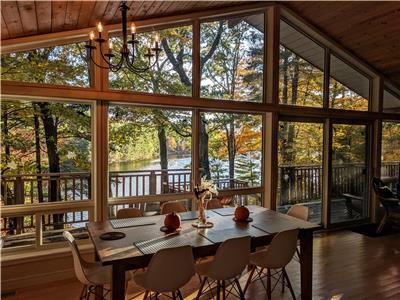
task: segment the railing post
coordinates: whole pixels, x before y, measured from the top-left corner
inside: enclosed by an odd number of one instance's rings
[[[21,176],[16,176],[16,179],[14,183],[14,188],[15,204],[24,204],[24,184]],[[15,223],[14,225],[16,230],[16,234],[18,234],[22,233],[24,225],[23,223],[24,217],[16,217],[15,219]]]
[[[41,247],[39,246],[43,245],[43,227],[42,218],[40,213],[36,213],[35,216],[35,241],[36,247]]]
[[[149,182],[150,184],[149,189],[150,195],[155,195],[156,193],[156,183],[157,183],[155,171],[151,171],[150,173]]]

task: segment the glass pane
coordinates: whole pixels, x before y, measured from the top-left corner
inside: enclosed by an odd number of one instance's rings
[[[331,108],[353,110],[368,111],[368,104],[370,85],[369,79],[341,60],[334,55],[331,55],[330,66],[329,98]]]
[[[111,105],[109,109],[109,191],[111,198],[144,196],[149,195],[191,192],[191,111],[160,108],[141,107],[125,105]]]
[[[35,228],[35,217],[32,215],[25,215],[27,216],[22,216],[6,218],[1,217],[1,235],[2,243],[4,248],[10,248],[24,246],[30,246],[35,245],[36,241]]]
[[[119,72],[109,72],[109,79],[110,89],[127,90],[159,94],[192,96],[192,26],[181,26],[183,27],[170,28],[157,31],[160,37],[162,50],[160,54],[158,63],[148,71],[138,75],[123,67]],[[147,66],[148,60],[144,56],[147,52],[149,42],[153,44],[156,31],[135,34],[135,39],[138,40],[138,47],[135,53],[136,57],[135,65],[142,68]],[[117,63],[120,57],[119,50],[122,44],[122,37],[113,37],[112,40],[115,46],[113,53],[117,56],[112,60]]]
[[[221,113],[210,113],[201,113],[200,138],[200,158],[201,176],[205,176],[214,180],[219,189],[243,188],[256,186],[260,186],[261,182],[262,141],[262,119],[260,115]]]
[[[332,180],[331,203],[331,223],[341,222],[365,218],[368,216],[368,200],[367,193],[368,189],[367,178],[366,149],[367,130],[366,125],[333,124],[333,131],[332,158]]]
[[[393,92],[388,90],[384,90],[383,97],[383,111],[389,113],[400,113],[400,96],[397,95]]]
[[[89,87],[91,83],[90,72],[90,65],[87,60],[86,55],[85,42],[76,43],[51,47],[11,53],[1,55],[1,80],[8,80],[47,84]]]
[[[4,99],[1,104],[1,123],[2,129],[1,146],[1,191],[2,205],[38,204],[52,202],[78,201],[91,199],[91,108],[91,104],[41,101],[21,101]],[[31,243],[31,238],[35,236],[35,220],[32,216],[16,217],[16,222],[10,223],[10,219],[5,219],[2,225],[5,229],[6,235],[14,235],[10,239],[17,239],[19,244]],[[59,239],[63,237],[60,230],[75,224],[62,217],[65,214],[53,214],[48,216],[47,229],[53,231],[50,239]],[[45,239],[50,236],[44,234]],[[8,226],[13,226],[11,231]]]
[[[263,67],[264,37],[264,14],[257,14],[248,16],[203,23],[201,25],[200,41],[201,69],[201,97],[217,99],[258,102],[262,102],[263,92]]]
[[[283,21],[280,21],[280,65],[279,70],[280,74],[279,81],[279,103],[284,104],[319,107],[323,107],[323,88],[324,74],[323,70],[324,64],[324,49],[307,37]]]
[[[387,177],[386,182],[394,189],[396,181],[400,179],[400,128],[400,122],[391,122],[387,121],[382,123],[382,139],[381,176],[383,177]]]
[[[49,244],[59,242],[63,242],[66,240],[61,233],[60,235],[60,229],[65,229],[72,233],[75,239],[84,239],[88,238],[86,227],[86,223],[89,222],[89,211],[75,211],[61,214],[51,215],[46,215],[48,214],[42,216],[43,228],[43,244]]]
[[[321,223],[322,203],[322,177],[323,137],[323,125],[318,123],[305,123],[281,121],[279,126],[278,159],[278,163],[279,167],[278,172],[278,201],[277,205],[278,211],[285,213],[293,204],[301,204],[310,208],[310,222]]]

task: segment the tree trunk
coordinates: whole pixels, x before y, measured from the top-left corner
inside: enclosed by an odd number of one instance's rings
[[[42,171],[41,160],[40,137],[40,133],[39,131],[40,127],[39,118],[36,112],[36,106],[37,105],[33,104],[34,108],[34,122],[35,142],[35,155],[36,163],[35,161],[36,169],[36,173],[41,175]],[[43,178],[38,175],[37,178],[38,198],[39,203],[43,203],[43,190],[42,179]]]
[[[169,191],[168,174],[168,162],[167,143],[167,139],[165,129],[165,127],[161,125],[158,128],[159,149],[160,159],[160,165],[162,170],[161,177],[162,187],[163,193],[167,193]]]
[[[234,188],[234,180],[235,176],[234,167],[236,151],[235,142],[234,124],[234,120],[233,120],[227,125],[230,127],[226,127],[226,134],[228,145],[228,150],[229,170],[229,184],[230,188]]]
[[[44,102],[40,102],[36,104],[39,106],[42,120],[44,128],[47,151],[49,170],[50,173],[60,173],[60,166],[58,150],[58,146],[57,123],[53,116],[51,112],[51,104]],[[54,177],[50,177],[49,188],[49,197],[48,195],[49,202],[55,202],[60,199],[59,194],[60,192],[58,188],[57,181],[57,176],[52,176]],[[63,229],[63,214],[53,214],[54,229]]]
[[[209,162],[208,145],[208,135],[206,129],[206,124],[204,119],[200,119],[199,134],[199,148],[200,154],[199,152],[200,160],[200,171],[201,177],[206,176],[207,179],[211,179],[210,166]]]
[[[288,104],[288,81],[289,83],[288,75],[289,55],[289,51],[285,49],[282,52],[283,60],[282,67],[283,79],[282,96],[281,100],[283,104]],[[289,198],[289,192],[290,184],[287,176],[287,172],[286,168],[281,168],[280,177],[280,184],[281,188],[280,195],[280,204],[284,204],[288,202]],[[288,145],[287,141],[288,125],[285,121],[281,127],[282,135],[284,142],[282,146],[282,149],[281,153],[283,162],[286,163],[287,161],[287,149]]]

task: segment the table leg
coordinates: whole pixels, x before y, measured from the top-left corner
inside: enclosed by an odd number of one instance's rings
[[[95,291],[95,300],[102,300],[103,298],[102,296],[104,292],[104,290],[102,285],[98,285],[100,286],[96,286]],[[100,261],[100,259],[97,253],[97,251],[95,251],[95,261]]]
[[[124,265],[120,264],[114,264],[112,268],[112,281],[111,286],[112,300],[124,300],[125,298],[125,269]]]
[[[312,299],[312,277],[313,261],[312,263],[313,257],[313,232],[309,231],[306,231],[300,241],[300,249],[301,257],[300,261],[301,265],[301,300],[308,300]]]

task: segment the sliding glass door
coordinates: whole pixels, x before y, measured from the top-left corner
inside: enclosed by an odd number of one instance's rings
[[[278,187],[277,210],[284,213],[293,205],[298,204],[307,206],[310,210],[310,221],[316,223],[322,223],[322,185],[323,139],[323,123],[300,122],[286,121],[279,121],[278,149]]]
[[[332,155],[331,160],[332,164],[331,177],[330,222],[332,224],[360,220],[367,218],[369,214],[368,189],[368,125],[362,124],[332,124]]]

